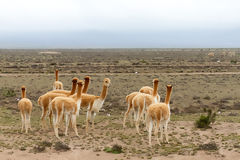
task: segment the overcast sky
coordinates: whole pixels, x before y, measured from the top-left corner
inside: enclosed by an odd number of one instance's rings
[[[177,48],[188,47],[192,48],[197,47],[240,47],[240,1],[236,0],[0,0],[0,48],[152,48],[169,48],[173,47]]]

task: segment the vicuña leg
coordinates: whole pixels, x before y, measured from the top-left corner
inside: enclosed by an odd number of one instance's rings
[[[25,133],[28,133],[28,127],[29,129],[28,122],[28,115],[29,114],[25,113]]]
[[[23,112],[19,113],[21,114],[22,125],[21,132],[23,132],[25,125],[25,117]]]
[[[153,145],[151,143],[151,138],[152,132],[153,124],[152,120],[150,120],[148,125],[148,127],[149,125],[148,130],[149,144],[149,146]]]
[[[93,110],[91,113],[91,118],[92,126],[93,130],[95,128],[94,123],[94,119],[96,115],[96,114]]]
[[[69,122],[69,115],[67,114],[65,114],[65,119],[66,125],[65,132],[65,136],[69,135],[67,134],[69,125],[70,120]]]
[[[169,143],[168,138],[168,131],[167,133],[168,122],[166,121],[164,125],[164,130],[166,141],[166,143]]]
[[[88,132],[88,127],[91,114],[91,113],[88,109],[86,117],[86,135]]]
[[[47,114],[47,109],[46,111],[45,107],[43,107],[42,114],[40,120],[41,118],[41,122],[42,128],[46,128],[46,125],[45,118]]]
[[[76,115],[72,115],[71,119],[73,128],[75,133],[78,138],[79,136],[77,129],[76,120]]]
[[[130,111],[132,107],[129,103],[128,106],[128,108],[126,113],[124,115],[123,124],[123,128],[127,127],[126,126],[125,124],[126,122],[126,118],[127,118]],[[130,113],[130,115],[131,115],[131,114]]]

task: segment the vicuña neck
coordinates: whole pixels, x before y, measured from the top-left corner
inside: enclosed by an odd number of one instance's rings
[[[107,91],[108,87],[104,85],[103,86],[103,87],[100,97],[103,101],[106,97],[107,93]]]
[[[153,95],[155,98],[157,96],[158,88],[158,82],[154,82],[154,86]]]
[[[22,98],[26,98],[26,91],[22,89]]]
[[[55,71],[56,81],[58,81],[58,70]]]
[[[170,99],[172,88],[173,87],[167,87],[167,92],[165,100],[165,103],[168,104],[170,103]]]
[[[88,88],[89,84],[89,81],[85,81],[84,86],[82,93],[87,93]]]
[[[73,95],[75,93],[77,85],[78,84],[74,83],[72,84],[72,88],[70,94],[71,95]]]
[[[82,90],[82,85],[78,85],[77,96],[77,100],[81,98]]]

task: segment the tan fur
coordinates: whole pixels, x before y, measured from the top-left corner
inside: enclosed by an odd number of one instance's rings
[[[152,88],[148,86],[146,86],[142,87],[139,91],[141,93],[143,93],[153,95],[153,88]],[[161,95],[157,94],[157,99],[159,103],[160,101],[160,96]]]
[[[57,90],[48,92],[45,94],[39,97],[38,101],[38,105],[42,108],[42,112],[41,121],[42,127],[46,126],[46,123],[44,123],[44,120],[49,110],[49,103],[56,97],[67,97],[73,95],[75,92],[78,78],[77,80],[77,78],[73,78],[72,81],[72,89],[71,91],[61,90]],[[52,121],[52,114],[50,111],[49,115],[50,125]]]
[[[60,139],[58,134],[58,130],[60,122],[63,116],[64,115],[66,122],[66,126],[65,135],[67,136],[68,127],[71,119],[71,122],[76,135],[79,136],[78,133],[76,125],[76,117],[78,114],[80,108],[82,89],[83,85],[83,81],[79,79],[78,84],[78,88],[76,98],[68,97],[57,97],[53,99],[50,103],[50,108],[53,114],[53,124],[54,130],[56,137]],[[70,116],[70,121],[69,119]]]
[[[22,98],[18,103],[18,107],[20,111],[22,122],[22,127],[21,131],[23,132],[24,128],[25,125],[25,132],[28,133],[28,129],[31,129],[30,119],[32,110],[32,102],[27,98],[26,97],[26,90],[25,86],[22,86],[21,91],[22,89]]]
[[[56,80],[53,84],[53,90],[62,90],[63,88],[63,86],[62,82],[58,81],[58,71],[56,68],[55,73]]]
[[[168,142],[167,125],[170,120],[170,107],[169,102],[170,104],[170,99],[172,88],[171,84],[170,86],[169,84],[167,87],[167,92],[165,100],[165,103],[161,103],[151,104],[148,109],[147,112],[147,116],[146,125],[148,129],[149,135],[149,145],[151,145],[151,137],[153,125],[154,122],[156,122],[155,131],[155,135],[159,134],[158,133],[159,127],[160,129],[161,134],[160,138],[162,142],[163,138],[163,128],[164,130],[166,140],[167,144]],[[160,146],[160,142],[157,135],[157,140]]]
[[[107,95],[107,91],[110,84],[111,83],[109,78],[105,78],[103,82],[103,86],[102,91],[100,96],[98,96],[87,94],[82,94],[81,104],[80,107],[82,108],[86,108],[88,109],[86,119],[86,134],[88,131],[88,127],[89,121],[91,118],[92,124],[93,129],[94,127],[94,117],[95,117],[97,112],[102,108],[104,101]],[[75,95],[72,97],[76,97],[76,93]]]

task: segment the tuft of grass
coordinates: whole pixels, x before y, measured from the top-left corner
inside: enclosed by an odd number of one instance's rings
[[[214,112],[213,114],[212,110],[208,110],[208,114],[207,116],[203,115],[201,115],[199,119],[196,120],[195,125],[197,128],[208,128],[211,126],[209,126],[210,124],[215,122],[216,117],[216,113]]]
[[[105,147],[103,151],[108,152],[106,153],[110,153],[119,154],[123,152],[122,150],[122,146],[117,144],[116,144],[111,147]]]
[[[19,148],[21,151],[25,151],[26,149],[26,147],[22,146]]]
[[[199,148],[197,149],[202,150],[208,150],[209,151],[218,150],[218,147],[216,143],[214,142],[210,142],[210,143],[199,145]]]
[[[3,88],[2,91],[2,95],[5,97],[12,97],[16,96],[16,94],[14,90],[9,88]]]
[[[230,62],[233,64],[237,64],[237,60],[231,60]]]
[[[208,96],[206,96],[202,99],[209,100],[211,99],[211,97],[207,95]]]
[[[71,149],[69,146],[61,142],[56,142],[54,146],[54,149],[57,151],[67,151]]]
[[[33,153],[40,153],[44,151],[45,151],[46,147],[44,146],[37,145],[33,147]]]
[[[47,141],[43,141],[39,143],[40,146],[51,147],[52,145],[52,143]]]
[[[46,149],[46,147],[51,147],[52,145],[52,143],[47,141],[43,141],[38,143],[29,151],[35,153],[40,153],[45,151]],[[20,149],[21,151],[21,148]]]

